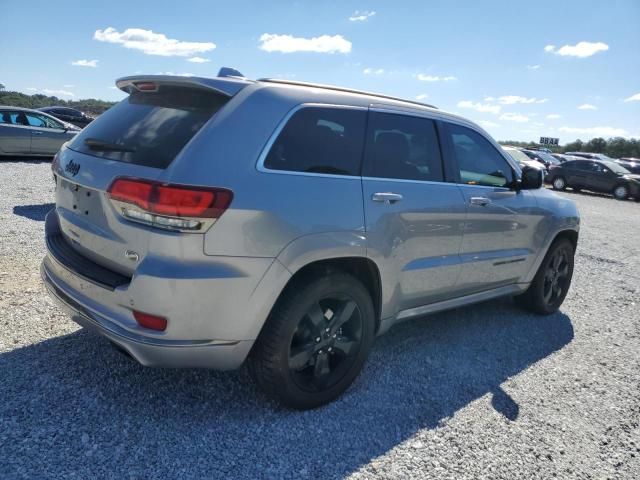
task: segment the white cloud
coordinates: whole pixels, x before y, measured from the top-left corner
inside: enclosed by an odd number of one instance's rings
[[[216,45],[211,42],[187,42],[169,38],[163,34],[147,30],[136,28],[129,28],[120,33],[111,26],[103,30],[96,30],[93,38],[99,41],[111,43],[120,44],[129,49],[139,50],[148,55],[171,56],[192,56],[198,53],[204,53],[215,49]]]
[[[487,104],[477,103],[468,100],[457,102],[457,108],[466,108],[475,110],[479,112],[484,112],[496,114],[500,113],[501,107],[498,105],[493,105]]]
[[[107,89],[117,90],[119,89],[115,86],[110,86],[106,88],[109,88]]]
[[[607,126],[589,127],[578,128],[574,127],[568,127],[564,126],[557,129],[561,132],[565,133],[580,134],[592,136],[597,137],[614,137],[618,136],[623,137],[629,137],[629,132],[624,129],[611,127]]]
[[[355,22],[360,21],[365,21],[377,14],[376,13],[375,11],[369,11],[365,10],[361,11],[356,10],[349,18],[349,21]]]
[[[385,70],[381,68],[377,69],[370,68],[365,68],[362,72],[366,75],[380,75],[384,73],[386,71]]]
[[[493,102],[497,99],[494,98],[496,97],[488,96],[484,98],[484,101],[489,102]]]
[[[457,77],[453,76],[435,76],[424,74],[419,74],[416,76],[418,80],[428,82],[449,81],[453,81],[457,80]]]
[[[58,89],[41,88],[27,87],[26,90],[50,96],[59,96],[74,97],[75,95],[74,93],[66,90]]]
[[[419,100],[424,100],[428,98],[429,96],[428,94],[424,93],[416,96],[416,99]]]
[[[498,102],[504,105],[521,104],[539,104],[544,103],[548,101],[548,99],[526,98],[526,97],[511,95],[506,96],[502,96],[498,98]]]
[[[98,60],[90,60],[82,59],[80,60],[73,61],[72,60],[71,65],[76,66],[88,67],[95,68],[97,67]]]
[[[582,41],[574,45],[565,45],[557,49],[554,45],[548,45],[543,49],[547,52],[562,56],[572,56],[582,58],[588,57],[602,51],[606,51],[610,48],[608,45],[602,42],[590,42]]]
[[[295,37],[291,35],[283,35],[264,33],[260,38],[261,43],[259,49],[269,52],[280,52],[284,53],[303,52],[332,53],[350,53],[353,44],[340,35],[325,35],[311,38]]]
[[[640,93],[637,93],[625,99],[624,102],[639,101],[640,101]]]
[[[526,68],[530,70],[536,70],[540,68],[540,65],[538,64],[534,65],[527,65]]]
[[[520,123],[524,123],[529,121],[529,118],[523,115],[512,113],[504,113],[499,117],[501,121],[502,120],[510,121]]]
[[[496,123],[489,121],[480,121],[479,123],[483,126],[489,128],[493,128],[500,127],[500,125]]]
[[[580,110],[596,110],[599,109],[595,106],[594,105],[585,103],[577,107]]]
[[[188,58],[187,61],[193,63],[200,63],[198,64],[210,62],[210,59],[205,58],[196,56],[194,57]]]
[[[548,119],[557,119],[561,118],[561,115],[557,114],[550,114],[545,117]]]

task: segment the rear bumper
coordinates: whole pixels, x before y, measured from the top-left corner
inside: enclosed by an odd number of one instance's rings
[[[48,215],[45,224],[47,254],[42,263],[41,272],[44,283],[52,296],[78,324],[94,329],[118,345],[143,365],[162,367],[201,367],[225,370],[238,368],[242,364],[256,339],[279,293],[290,277],[290,273],[275,259],[254,257],[204,257],[197,262],[169,256],[147,254],[126,282],[106,282],[107,276],[98,268],[93,268],[56,243],[60,234],[57,212],[53,210]],[[139,326],[132,315],[134,310],[165,317],[169,321],[166,330],[161,332],[150,330]]]
[[[247,356],[254,342],[250,341],[194,340],[189,341],[181,340],[169,340],[148,337],[130,332],[109,319],[89,309],[73,299],[64,291],[62,282],[56,283],[55,277],[51,271],[49,261],[46,257],[41,266],[41,275],[44,283],[50,295],[70,316],[72,320],[84,327],[92,329],[113,342],[130,354],[133,358],[143,365],[154,367],[169,367],[212,368],[222,370],[238,369]]]

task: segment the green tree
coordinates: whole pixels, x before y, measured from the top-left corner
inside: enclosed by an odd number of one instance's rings
[[[604,153],[604,151],[607,146],[607,141],[602,138],[598,137],[590,140],[584,147],[585,151],[597,153]]]

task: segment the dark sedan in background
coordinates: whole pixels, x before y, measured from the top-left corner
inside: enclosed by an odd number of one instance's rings
[[[548,169],[552,165],[558,165],[562,162],[556,158],[549,153],[544,151],[536,150],[525,149],[521,150],[531,159],[537,161],[542,164]]]
[[[616,160],[616,162],[631,172],[635,174],[640,174],[640,158],[624,157]]]
[[[567,186],[578,192],[583,189],[596,192],[609,193],[619,200],[624,200],[631,196],[637,200],[640,199],[640,175],[633,174],[616,162],[596,160],[582,159],[583,160],[566,161],[560,165],[552,166],[545,181],[553,186],[557,190],[564,190]]]
[[[77,126],[63,122],[41,111],[9,106],[0,106],[0,156],[16,156],[20,155],[35,156],[52,156],[60,149],[61,145],[75,136],[80,130]]]
[[[38,109],[38,110],[46,113],[65,122],[70,123],[79,127],[83,128],[91,122],[93,118],[78,110],[66,107],[53,106],[51,107],[45,107]]]

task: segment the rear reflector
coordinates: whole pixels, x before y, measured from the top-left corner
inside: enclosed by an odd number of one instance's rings
[[[146,328],[158,331],[164,331],[167,325],[167,321],[165,318],[133,310],[134,317],[139,325]]]
[[[113,200],[134,205],[145,211],[137,213],[141,216],[146,212],[153,214],[165,216],[160,222],[164,221],[169,227],[171,223],[166,217],[217,219],[228,207],[234,195],[230,190],[219,188],[204,188],[164,184],[142,180],[126,178],[117,178],[108,189],[109,198]]]

